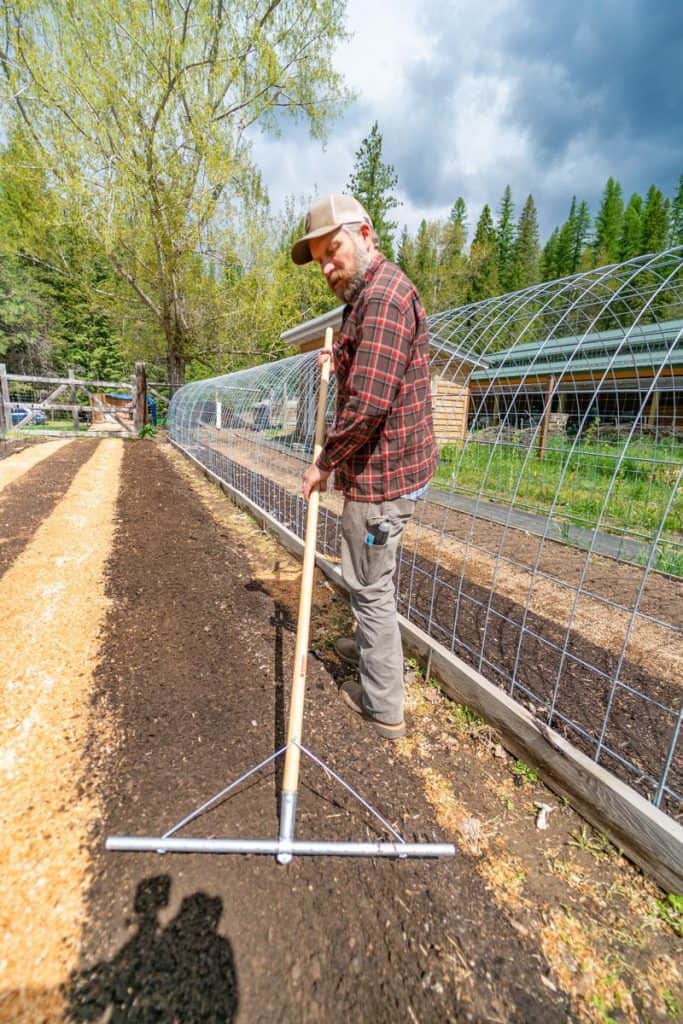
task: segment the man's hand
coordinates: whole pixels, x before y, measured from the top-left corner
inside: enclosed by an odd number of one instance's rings
[[[335,369],[334,358],[332,349],[323,348],[318,351],[317,356],[317,365],[321,371],[323,366],[329,359],[330,363],[330,373],[334,373]]]
[[[305,500],[308,501],[312,491],[316,488],[322,491],[326,490],[329,473],[322,472],[314,463],[303,475],[303,495]]]

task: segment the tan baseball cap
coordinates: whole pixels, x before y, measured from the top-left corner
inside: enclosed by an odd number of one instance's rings
[[[312,258],[309,246],[310,239],[321,237],[334,231],[345,224],[365,222],[372,227],[371,219],[362,205],[352,196],[341,194],[330,194],[314,202],[305,217],[305,235],[293,245],[291,253],[294,264],[302,265],[310,262]]]

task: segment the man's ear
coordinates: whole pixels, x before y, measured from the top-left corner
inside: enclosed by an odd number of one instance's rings
[[[360,226],[360,233],[364,240],[366,241],[371,238],[371,230],[369,225],[364,221]]]

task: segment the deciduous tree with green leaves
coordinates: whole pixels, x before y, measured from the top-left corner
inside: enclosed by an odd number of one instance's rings
[[[256,125],[277,132],[288,115],[306,120],[313,134],[320,136],[345,97],[339,74],[332,68],[331,53],[343,34],[344,0],[168,0],[163,5],[141,0],[83,0],[78,5],[54,0],[6,0],[0,35],[0,60],[5,118],[20,121],[63,219],[88,231],[164,338],[169,381],[182,383],[187,362],[206,346],[205,289],[208,265],[234,248],[234,225],[244,209],[263,201],[263,190],[251,156],[249,130]]]
[[[379,248],[390,259],[394,259],[393,237],[398,223],[389,219],[390,212],[401,204],[393,192],[398,183],[398,177],[392,165],[386,163],[382,160],[383,138],[376,121],[369,133],[362,141],[359,149],[355,155],[355,164],[346,187],[348,192],[356,197],[369,213],[379,240]]]

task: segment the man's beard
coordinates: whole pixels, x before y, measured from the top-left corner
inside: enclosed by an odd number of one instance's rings
[[[356,256],[356,267],[347,274],[340,275],[340,279],[332,288],[337,298],[346,303],[351,303],[358,294],[363,286],[365,275],[372,261],[372,256],[360,243],[356,237],[352,235]]]

